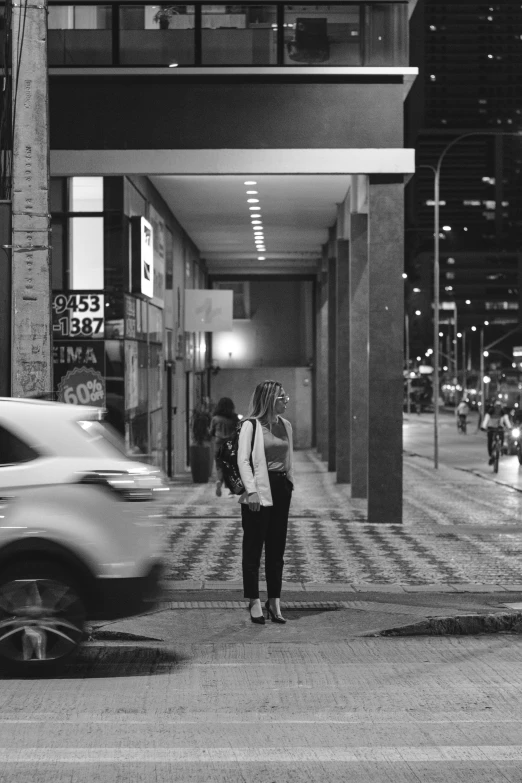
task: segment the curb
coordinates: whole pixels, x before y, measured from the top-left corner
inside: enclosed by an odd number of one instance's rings
[[[508,482],[497,479],[492,476],[487,475],[475,469],[458,466],[448,465],[444,465],[445,469],[455,470],[468,473],[489,482],[512,489],[514,492],[522,493],[522,488],[514,486]],[[432,461],[432,458],[413,452],[403,450],[403,454],[409,457],[423,459],[428,461]]]
[[[516,633],[522,633],[522,612],[510,613],[499,613],[479,615],[458,615],[449,617],[431,618],[410,624],[380,631],[376,633],[366,634],[366,636],[402,636],[425,635],[472,635],[507,632]]]

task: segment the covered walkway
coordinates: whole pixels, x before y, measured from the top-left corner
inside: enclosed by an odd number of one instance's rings
[[[296,489],[291,512],[285,571],[288,590],[340,589],[347,591],[372,588],[396,590],[435,585],[449,590],[461,589],[466,585],[522,585],[522,564],[518,553],[522,544],[522,532],[519,525],[522,495],[513,493],[506,497],[507,489],[469,474],[443,467],[435,474],[427,460],[405,457],[404,484],[405,507],[404,524],[367,524],[364,502],[350,500],[350,486],[335,484],[335,474],[327,472],[325,465],[312,451],[296,452]],[[194,485],[188,476],[174,482],[170,524],[170,557],[167,575],[171,586],[241,589],[241,527],[240,510],[234,497],[215,498],[214,484]]]

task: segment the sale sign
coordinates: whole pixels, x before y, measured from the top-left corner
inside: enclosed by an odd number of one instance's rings
[[[67,372],[58,385],[58,400],[69,404],[103,406],[105,398],[105,379],[97,372],[91,368],[81,367]]]
[[[105,369],[105,350],[104,341],[75,341],[67,342],[55,341],[53,347],[54,381],[55,390],[59,401],[71,404],[104,407],[106,396]]]

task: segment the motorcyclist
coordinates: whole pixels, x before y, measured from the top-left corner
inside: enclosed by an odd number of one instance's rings
[[[457,422],[462,426],[463,431],[465,431],[467,419],[467,417],[470,411],[468,401],[467,399],[462,399],[456,409]]]
[[[494,460],[492,456],[492,448],[495,431],[501,429],[501,445],[503,445],[504,439],[504,430],[511,430],[511,421],[508,415],[504,411],[501,402],[496,401],[493,405],[486,413],[482,422],[481,429],[487,431],[487,444],[489,459],[489,464],[492,465]]]

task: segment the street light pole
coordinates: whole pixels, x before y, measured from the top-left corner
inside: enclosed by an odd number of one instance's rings
[[[482,419],[485,414],[485,396],[484,373],[484,329],[485,328],[481,327],[480,334],[480,389],[481,407],[480,418]]]
[[[462,330],[462,370],[463,374],[462,393],[462,399],[465,399],[467,396],[467,377],[466,354],[466,332]]]
[[[458,373],[458,340],[457,336],[458,330],[458,317],[457,304],[455,300],[454,305],[454,349],[453,353],[454,359],[454,365],[455,389],[456,393],[455,398],[457,399]]]
[[[440,168],[441,160],[435,170],[434,189],[434,199],[435,203],[434,212],[434,227],[435,237],[433,278],[434,276],[434,380],[433,384],[434,400],[434,468],[438,470],[439,452],[438,436],[439,432],[439,323],[439,288],[440,272],[439,249],[440,213],[439,201],[440,197]]]
[[[409,364],[409,316],[407,312],[405,315],[405,341],[406,343],[405,348],[406,362],[407,384],[407,415],[409,416],[411,412],[411,402],[410,398],[411,388],[411,384]]]

